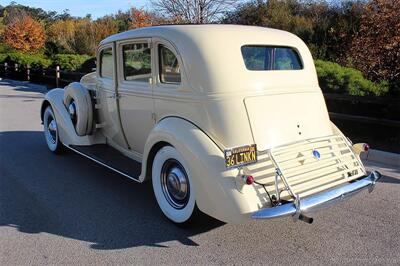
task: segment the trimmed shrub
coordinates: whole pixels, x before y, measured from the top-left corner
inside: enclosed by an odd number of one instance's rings
[[[43,55],[41,54],[26,54],[18,52],[10,52],[12,53],[0,54],[0,62],[15,63],[19,64],[19,65],[24,67],[29,66],[33,68],[37,67],[41,67],[45,68],[51,65],[51,60],[50,60]]]
[[[80,70],[86,61],[91,59],[92,57],[87,55],[83,55],[65,54],[58,54],[53,57],[53,65],[59,65],[62,71],[63,70],[70,70],[75,71]]]
[[[5,62],[8,56],[8,54],[0,54],[0,63],[1,63]]]
[[[93,72],[96,67],[96,57],[91,57],[91,58],[85,61],[81,66],[79,71],[87,73]]]
[[[320,85],[323,91],[328,92],[343,93],[347,93],[350,95],[362,96],[369,95],[381,96],[386,94],[389,90],[389,86],[388,82],[384,81],[377,84],[369,80],[364,78],[361,71],[351,68],[340,66],[339,64],[327,61],[320,60],[316,60],[315,63],[316,68]]]
[[[23,67],[29,66],[32,68],[40,67],[41,68],[55,67],[56,65],[60,66],[61,70],[78,71],[87,72],[91,72],[96,66],[95,62],[95,58],[87,55],[62,54],[58,54],[50,58],[42,54],[27,54],[19,52],[9,52],[5,53],[0,53],[0,63],[6,62],[10,64],[16,63]]]

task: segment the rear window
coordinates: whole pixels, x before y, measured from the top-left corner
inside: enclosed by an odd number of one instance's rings
[[[160,81],[163,83],[168,83],[179,84],[181,81],[180,66],[177,58],[173,52],[163,45],[159,45],[159,53]]]
[[[265,70],[299,70],[303,68],[303,66],[299,54],[293,48],[287,47],[260,46],[260,45],[247,45],[241,47],[241,50],[245,65],[248,70],[260,71]]]

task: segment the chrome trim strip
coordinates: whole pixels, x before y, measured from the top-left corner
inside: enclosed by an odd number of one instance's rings
[[[274,207],[262,209],[253,213],[251,216],[254,219],[267,219],[278,218],[288,216],[298,216],[301,214],[305,214],[310,213],[324,209],[334,205],[345,199],[355,195],[364,189],[368,189],[371,193],[376,183],[381,177],[381,173],[374,171],[367,176],[344,186],[303,198],[305,199],[299,199],[298,204],[291,202]]]
[[[73,151],[95,162],[99,164],[124,176],[130,179],[139,183],[143,183],[139,180],[139,177],[136,178],[131,176],[108,165],[92,157],[91,157],[84,153],[80,152],[80,151],[73,148],[67,145],[64,145],[64,146]]]

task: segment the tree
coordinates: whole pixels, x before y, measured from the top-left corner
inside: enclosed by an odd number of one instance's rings
[[[313,22],[309,17],[302,14],[303,8],[299,1],[295,0],[270,0],[266,1],[260,0],[255,0],[244,3],[232,12],[226,14],[226,15],[222,21],[225,23],[251,25],[269,27],[289,31],[300,36],[305,41],[309,40],[313,30]]]
[[[200,24],[213,22],[217,20],[221,15],[230,10],[234,7],[236,3],[244,1],[232,0],[150,0],[155,10],[161,13],[166,15],[166,17],[176,23],[196,23]]]
[[[53,43],[57,52],[64,53],[74,53],[75,41],[75,22],[71,18],[66,20],[59,20],[50,25],[47,31],[48,41],[49,43]]]
[[[94,24],[90,19],[86,18],[82,19],[80,19],[75,21],[74,41],[73,44],[74,44],[73,48],[76,54],[83,54],[94,55],[98,44],[98,42],[96,39],[96,34]]]
[[[93,23],[94,31],[95,36],[94,36],[96,44],[97,45],[100,41],[109,36],[117,33],[118,31],[118,25],[117,23],[112,16],[105,16],[103,17],[98,19]]]
[[[60,20],[53,23],[48,30],[49,42],[52,42],[57,49],[52,49],[58,52],[74,54],[83,54],[94,55],[99,42],[110,35],[117,33],[119,28],[117,22],[110,16],[105,16],[93,22],[90,18]]]
[[[140,28],[150,26],[154,24],[154,16],[150,13],[142,9],[131,8],[130,13],[131,11],[131,17],[130,26],[128,26],[132,29]]]
[[[353,40],[351,48],[351,58],[352,64],[362,71],[369,78],[375,81],[387,80],[393,89],[392,93],[400,93],[400,17],[398,13],[400,9],[400,0],[373,0],[365,7],[365,11],[361,20],[360,30]]]
[[[285,30],[295,34],[305,41],[315,57],[317,58],[336,61],[344,63],[354,34],[358,31],[365,4],[363,0],[349,1],[335,1],[295,0],[253,0],[244,3],[231,12],[227,13],[222,21],[228,23],[263,26]]]
[[[11,47],[17,50],[24,52],[34,52],[44,47],[45,41],[45,34],[43,26],[39,23],[34,20],[29,16],[24,16],[21,20],[17,20],[7,25],[5,29],[3,38],[5,43]]]

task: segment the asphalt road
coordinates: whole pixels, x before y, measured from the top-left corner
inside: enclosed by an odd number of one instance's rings
[[[314,216],[315,220],[312,225],[287,219],[268,221],[257,221],[242,225],[225,224],[209,219],[197,228],[188,230],[177,228],[166,220],[159,210],[152,193],[151,184],[138,184],[123,177],[72,152],[59,156],[51,154],[46,148],[39,117],[39,110],[42,97],[41,87],[7,81],[0,81],[0,265],[86,264],[90,265],[115,264],[138,264],[142,265],[165,264],[200,264],[204,265],[237,264],[253,265],[258,264],[357,264],[400,265],[400,169],[391,169],[382,165],[374,166],[386,175],[377,185],[373,194],[363,193],[350,200]]]

